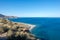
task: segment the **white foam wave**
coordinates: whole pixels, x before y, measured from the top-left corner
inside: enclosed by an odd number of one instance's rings
[[[24,23],[22,23],[20,24],[28,25],[27,28],[28,26],[29,30],[32,30],[35,26],[36,28],[36,25]]]

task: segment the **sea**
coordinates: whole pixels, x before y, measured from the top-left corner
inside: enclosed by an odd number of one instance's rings
[[[31,31],[32,35],[33,33],[34,35],[42,40],[60,40],[60,18],[54,18],[50,17],[52,18],[48,17],[44,18],[46,17],[21,17],[19,18],[10,18],[9,20],[16,22],[21,22],[31,24],[36,25],[36,27],[34,27]]]

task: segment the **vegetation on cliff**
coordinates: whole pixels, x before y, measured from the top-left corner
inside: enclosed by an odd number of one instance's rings
[[[8,40],[41,40],[39,39],[38,39],[34,36],[36,35],[31,34],[29,30],[30,29],[26,27],[29,25],[25,25],[20,23],[14,22],[1,18],[0,19],[0,38],[3,37],[4,37]]]

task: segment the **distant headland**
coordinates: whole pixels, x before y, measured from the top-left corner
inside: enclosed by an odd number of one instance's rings
[[[1,14],[0,13],[0,18],[19,18],[16,16],[8,16]]]

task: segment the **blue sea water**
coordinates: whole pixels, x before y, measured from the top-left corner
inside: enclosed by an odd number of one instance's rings
[[[36,27],[32,29],[31,33],[35,34],[36,36],[37,37],[43,40],[60,40],[60,18],[20,18],[14,19],[15,18],[11,19],[8,19],[15,22],[20,22],[32,24],[36,25]]]

